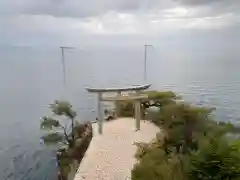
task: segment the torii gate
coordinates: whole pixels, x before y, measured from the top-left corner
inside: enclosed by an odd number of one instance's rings
[[[119,117],[120,110],[119,103],[116,102],[119,101],[123,101],[130,100],[134,101],[135,113],[136,125],[136,129],[137,131],[140,130],[141,110],[141,101],[142,99],[146,99],[148,98],[147,94],[141,94],[142,91],[148,89],[151,85],[152,84],[147,84],[145,85],[131,86],[127,87],[115,88],[86,88],[87,91],[91,93],[97,93],[98,97],[98,128],[99,134],[102,134],[103,128],[103,121],[102,110],[101,101],[115,101],[116,111],[116,116]],[[113,93],[113,92],[117,93],[117,95],[113,97],[103,97],[103,93]],[[121,92],[126,92],[128,91],[135,91],[135,93],[127,96],[123,96],[122,97]]]

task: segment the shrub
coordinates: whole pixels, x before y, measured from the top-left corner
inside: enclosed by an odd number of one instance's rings
[[[131,101],[128,101],[124,102],[119,102],[120,104],[120,116],[125,117],[133,117],[134,115],[134,106],[132,102]]]
[[[173,180],[177,179],[192,180],[240,180],[240,143],[239,139],[230,141],[226,136],[227,133],[232,132],[236,133],[239,130],[230,123],[218,123],[212,119],[211,113],[212,109],[194,106],[184,103],[176,102],[177,97],[171,100],[157,101],[161,102],[160,109],[157,116],[153,121],[162,131],[162,136],[158,135],[156,140],[148,144],[138,144],[138,150],[136,155],[138,162],[132,170],[132,180]]]
[[[132,171],[132,180],[186,180],[187,174],[182,170],[183,168],[180,160],[177,156],[173,154],[170,156],[166,156],[165,152],[161,148],[153,147],[152,147],[141,157],[140,162],[135,165]]]
[[[240,179],[240,146],[236,146],[235,144],[228,143],[223,137],[221,138],[208,138],[210,139],[205,138],[204,141],[200,143],[200,147],[198,151],[191,153],[190,166],[188,170],[191,178],[191,179],[196,180],[235,180]]]
[[[157,91],[147,91],[145,92],[148,96],[148,99],[146,100],[142,100],[141,103],[142,111],[142,115],[144,115],[147,108],[152,107],[160,107],[158,108],[165,106],[165,105],[175,103],[175,100],[177,100],[181,98],[174,93],[170,91],[159,92]],[[127,117],[133,117],[134,115],[134,105],[132,101],[126,101],[124,102],[119,102],[120,104],[120,116]]]

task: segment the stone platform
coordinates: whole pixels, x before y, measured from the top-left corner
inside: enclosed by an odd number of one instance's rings
[[[103,122],[103,132],[100,136],[98,133],[98,123],[93,124],[94,133],[92,141],[85,155],[75,176],[75,180],[131,180],[131,171],[136,161],[134,156],[136,152],[137,148],[134,144],[134,142],[149,142],[156,137],[156,133],[159,132],[159,128],[147,121],[141,121],[141,127],[140,131],[135,131],[135,119],[129,118],[121,118],[108,122]]]

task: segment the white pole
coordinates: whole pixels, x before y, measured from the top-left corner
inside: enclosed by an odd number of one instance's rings
[[[66,84],[66,71],[65,58],[64,49],[73,49],[73,47],[60,47],[61,49],[62,55],[62,59],[63,73],[63,82],[65,86]]]
[[[144,45],[144,83],[146,83],[146,75],[147,71],[146,73],[147,69],[146,70],[147,66],[146,68],[147,65],[147,45]]]
[[[144,45],[144,83],[147,83],[147,48],[149,47],[153,47],[153,45],[146,45],[148,44]]]
[[[63,82],[65,86],[66,84],[66,71],[65,62],[64,51],[64,47],[60,47],[62,52],[62,64],[63,68],[62,66],[63,70]]]
[[[98,110],[98,133],[101,134],[102,134],[103,128],[103,121],[102,112],[101,101],[102,97],[102,93],[99,92],[98,95],[98,103],[97,101],[98,105],[97,103],[98,108],[97,106]]]

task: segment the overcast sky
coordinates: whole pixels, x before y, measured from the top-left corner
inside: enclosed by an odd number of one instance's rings
[[[180,38],[182,42],[185,36],[191,39],[198,38],[205,38],[213,41],[208,37],[225,37],[229,40],[234,41],[239,40],[240,4],[240,0],[0,0],[0,44],[29,45],[39,45],[37,44],[52,45],[62,44],[71,45],[98,44],[111,43],[109,44],[126,43],[140,44],[149,41],[151,42],[159,38],[173,37]]]

